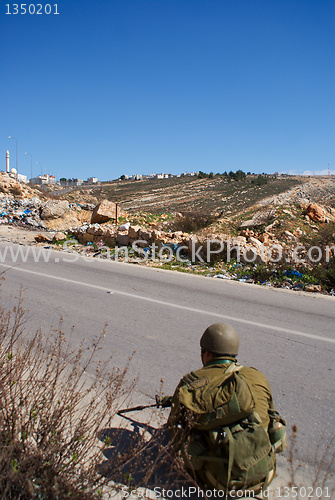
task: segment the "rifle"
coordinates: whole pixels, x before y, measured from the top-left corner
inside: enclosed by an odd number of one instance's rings
[[[155,395],[156,403],[148,405],[141,405],[129,408],[122,409],[117,412],[117,416],[118,415],[122,416],[125,412],[126,413],[134,411],[140,411],[147,408],[157,407],[158,408],[162,408],[171,407],[172,403],[172,396],[161,396]]]

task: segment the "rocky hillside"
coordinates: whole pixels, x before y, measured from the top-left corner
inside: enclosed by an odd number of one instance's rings
[[[101,186],[92,190],[74,191],[65,199],[45,194],[22,185],[2,174],[0,181],[0,224],[38,230],[35,240],[38,244],[60,245],[62,241],[71,239],[73,249],[94,257],[120,259],[211,276],[309,291],[321,291],[333,294],[335,287],[335,177],[299,179],[268,179],[268,183],[260,186],[248,179],[244,182],[229,182],[225,179],[182,179],[177,190],[175,182],[162,188],[169,179],[165,180],[148,194],[149,186],[144,183],[130,183]],[[88,203],[108,194],[116,200],[117,204],[105,198],[98,203]],[[128,191],[128,202],[116,195]],[[143,210],[149,203],[150,211]],[[135,190],[139,189],[137,202]],[[188,202],[184,199],[188,191]],[[120,246],[124,250],[119,254]]]
[[[257,177],[249,176],[243,181],[230,180],[220,175],[210,179],[200,179],[192,177],[169,178],[160,180],[156,179],[132,182],[133,181],[117,181],[92,188],[78,188],[64,195],[64,198],[71,202],[89,203],[96,204],[104,199],[119,203],[121,208],[131,213],[136,213],[140,211],[152,213],[165,213],[191,211],[206,213],[219,213],[223,210],[227,213],[235,213],[239,211],[243,211],[259,202],[264,198],[282,193],[291,188],[302,184],[302,179],[297,177],[277,178],[269,176],[266,183],[261,186],[257,184]]]

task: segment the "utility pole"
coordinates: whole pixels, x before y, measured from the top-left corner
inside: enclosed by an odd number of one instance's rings
[[[31,159],[31,180],[33,177],[33,173],[32,158],[32,154],[27,152],[25,152],[25,155],[30,155]]]

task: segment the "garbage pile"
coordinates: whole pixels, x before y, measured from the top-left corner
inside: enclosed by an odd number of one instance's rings
[[[82,224],[82,219],[88,219],[94,206],[82,205],[75,203],[71,204],[67,201],[61,200],[50,200],[44,201],[37,197],[20,199],[7,195],[3,195],[0,199],[0,224],[7,224],[24,227],[34,230],[66,230],[70,227],[76,227]]]
[[[45,224],[41,218],[41,205],[42,203],[40,199],[36,197],[32,198],[18,199],[14,199],[8,196],[4,196],[0,201],[0,224],[8,224],[24,226],[28,226],[33,229],[47,229]]]

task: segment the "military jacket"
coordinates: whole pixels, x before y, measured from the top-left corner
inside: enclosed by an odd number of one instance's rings
[[[261,418],[261,425],[267,429],[269,422],[269,417],[268,410],[273,408],[273,399],[269,383],[265,376],[259,371],[252,367],[243,367],[239,372],[247,381],[252,391],[255,401],[255,410]],[[178,439],[178,434],[182,433],[183,424],[183,420],[179,397],[179,389],[187,382],[187,375],[179,382],[172,399],[172,405],[167,424],[171,436]],[[209,378],[217,376],[219,370],[224,374],[232,362],[236,362],[235,358],[226,358],[216,358],[212,360],[203,367],[196,371],[195,374],[199,379]]]

